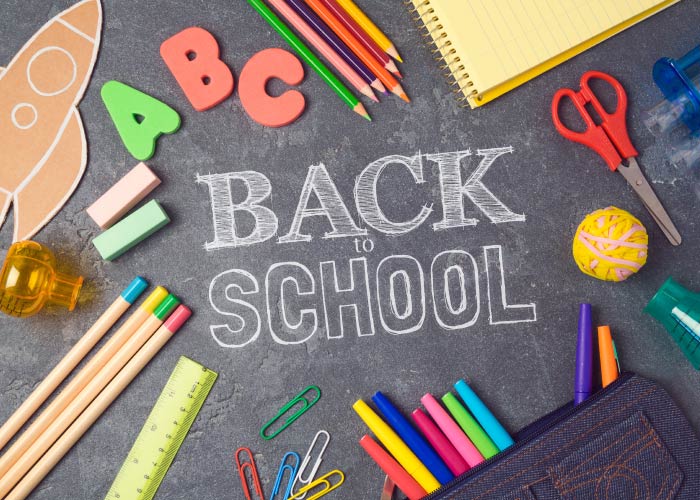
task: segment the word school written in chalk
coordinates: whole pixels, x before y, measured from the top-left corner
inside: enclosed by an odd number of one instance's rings
[[[210,304],[217,313],[228,318],[225,323],[211,324],[210,331],[215,341],[223,348],[241,348],[258,340],[265,322],[274,342],[283,345],[303,344],[323,332],[329,340],[354,335],[361,337],[373,336],[378,326],[391,335],[421,334],[427,315],[432,314],[439,327],[448,331],[465,329],[475,324],[480,315],[484,293],[490,325],[536,322],[536,304],[508,304],[502,246],[483,246],[483,272],[472,254],[458,249],[442,252],[434,257],[428,273],[418,260],[409,255],[391,255],[382,259],[371,270],[366,257],[350,259],[346,261],[324,261],[319,263],[317,274],[301,262],[280,262],[269,267],[263,281],[244,269],[229,269],[212,278],[209,289]]]
[[[425,160],[438,166],[443,218],[432,225],[435,231],[475,226],[480,220],[465,216],[464,200],[469,199],[492,223],[525,222],[525,215],[514,212],[498,199],[481,180],[500,156],[514,151],[512,147],[477,150],[475,155],[471,150],[423,155],[419,153],[413,156],[390,155],[370,163],[356,178],[354,193],[355,207],[363,223],[379,233],[396,236],[411,232],[423,224],[433,212],[433,206],[416,202],[415,215],[408,220],[398,221],[389,219],[382,210],[377,188],[380,179],[391,165],[394,176],[398,165],[418,185],[425,182],[424,173]],[[256,171],[240,171],[220,174],[197,175],[196,182],[208,185],[213,218],[214,240],[205,243],[206,250],[240,247],[262,243],[278,234],[278,218],[274,211],[264,204],[272,192],[272,185],[266,176]],[[326,217],[332,229],[324,234],[322,238],[358,237],[367,235],[368,231],[356,223],[325,166],[320,164],[309,167],[290,228],[287,233],[276,238],[278,243],[310,242],[313,236],[302,231],[302,225],[307,218]],[[254,227],[246,234],[240,234],[238,218],[244,215],[254,220]],[[244,187],[245,199],[235,203],[232,198],[232,183]],[[318,206],[311,208],[312,193],[318,201]],[[467,160],[474,156],[480,158],[477,162]]]

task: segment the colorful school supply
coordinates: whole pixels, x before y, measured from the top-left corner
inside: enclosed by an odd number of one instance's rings
[[[250,479],[254,490],[259,500],[264,500],[264,496],[256,465],[254,459],[253,455],[249,448],[242,447],[235,451],[235,460],[236,468],[239,474],[244,494],[246,500],[253,500],[248,478],[245,471],[248,470],[250,475]],[[248,456],[241,460],[240,456],[242,453]]]
[[[601,373],[602,386],[606,387],[618,378],[619,372],[618,361],[614,342],[612,338],[609,326],[599,326],[597,330]]]
[[[90,206],[86,209],[87,213],[102,230],[107,229],[141,201],[154,189],[161,183],[160,179],[145,163],[139,163],[133,168]]]
[[[697,327],[700,323],[700,295],[686,289],[669,277],[645,307],[643,311],[652,316],[662,324],[686,357],[696,369],[700,370],[700,331]]]
[[[409,499],[410,500],[419,500],[427,495],[426,490],[388,453],[368,435],[364,435],[359,442],[362,447],[367,453]]]
[[[398,96],[406,102],[410,102],[410,100],[399,83],[389,71],[378,61],[371,54],[326,6],[321,0],[306,0],[306,2],[314,11],[336,34],[380,80],[386,87],[391,92]]]
[[[441,484],[445,484],[454,479],[454,476],[435,451],[416,430],[412,427],[410,423],[392,403],[378,390],[372,398],[372,399],[384,419],[435,477]]]
[[[87,164],[87,144],[81,117],[77,107],[87,87],[92,74],[100,44],[102,21],[102,13],[100,0],[82,0],[56,15],[37,31],[7,65],[0,72],[0,165],[0,227],[6,219],[10,206],[14,204],[14,242],[31,239],[62,208],[78,185]],[[13,41],[5,40],[14,46],[20,46]]]
[[[371,71],[338,37],[306,4],[304,0],[287,0],[288,5],[311,27],[315,30],[317,34],[345,60],[370,86],[386,95],[389,94],[385,87]]]
[[[432,492],[441,486],[439,482],[427,468],[393,430],[390,426],[385,423],[364,401],[358,400],[353,404],[353,408],[367,426],[376,436],[379,440],[412,477],[428,492]]]
[[[574,404],[579,404],[589,397],[593,389],[593,344],[591,304],[581,303],[579,313],[575,372],[574,391]]]
[[[94,323],[81,338],[51,371],[0,428],[0,450],[4,447],[76,367],[147,288],[148,284],[146,280],[137,276],[121,293],[117,298]]]
[[[574,0],[523,0],[517,3],[485,2],[474,0],[459,1],[411,0],[413,17],[422,25],[425,36],[431,37],[444,68],[452,77],[455,94],[461,94],[460,101],[474,108],[483,105],[678,1],[674,0],[641,0],[634,2],[610,2],[606,0],[588,0],[583,5]]]
[[[376,102],[378,101],[370,86],[323,38],[303,19],[298,14],[285,0],[270,0],[270,4],[298,31],[303,35],[310,44],[314,46],[337,71],[342,75],[359,91],[363,94]]]
[[[151,500],[155,494],[214,384],[219,374],[186,357],[181,356],[109,490],[105,500]],[[159,429],[157,433],[153,432],[153,428]]]
[[[292,486],[298,470],[300,459],[299,455],[294,452],[287,452],[283,457],[277,474],[272,492],[268,500],[286,500],[290,497],[292,490]],[[282,482],[286,471],[289,471],[289,478],[283,496],[279,498],[278,497],[282,487]]]
[[[338,0],[338,2],[346,11],[369,35],[384,51],[399,62],[403,61],[394,45],[390,40],[373,22],[352,0]]]
[[[601,280],[610,281],[623,281],[637,272],[646,264],[648,253],[648,235],[646,229],[640,221],[627,211],[614,207],[609,207],[592,212],[587,215],[578,227],[573,239],[572,252],[575,262],[583,273]]]
[[[559,89],[555,94],[552,103],[552,119],[558,132],[567,139],[584,145],[592,149],[604,159],[610,170],[620,172],[641,199],[642,202],[672,245],[680,245],[681,236],[642,172],[636,158],[639,154],[630,141],[626,124],[627,96],[624,88],[620,82],[608,74],[598,71],[588,71],[582,75],[580,82],[580,90],[576,91],[568,88]],[[559,114],[560,103],[565,98],[570,98],[586,125],[585,132],[577,132],[564,125]],[[590,86],[591,80],[602,80],[614,88],[617,98],[616,110],[612,113],[607,112]],[[597,125],[586,108],[587,103],[593,108],[602,120],[601,124]]]
[[[426,394],[421,398],[421,402],[431,417],[457,450],[470,468],[475,466],[484,461],[484,458],[468,437],[464,433],[457,423],[453,420],[447,412],[431,394]]]
[[[93,244],[104,260],[112,261],[129,250],[169,223],[170,219],[164,209],[156,200],[152,200],[93,239]]]
[[[82,437],[109,407],[167,342],[182,326],[191,315],[191,311],[183,305],[179,305],[158,330],[111,381],[105,388],[41,458],[23,478],[6,498],[8,500],[23,500],[33,491],[55,466]],[[132,497],[124,495],[120,499],[125,500]],[[158,468],[163,466],[159,459]],[[139,499],[146,498],[139,495]]]
[[[324,81],[345,103],[351,109],[371,122],[371,119],[365,108],[343,83],[338,80],[335,76],[306,46],[265,4],[262,0],[248,0],[248,2],[259,14],[295,51]]]
[[[0,311],[8,315],[22,318],[36,314],[47,304],[59,305],[65,307],[70,311],[74,310],[83,282],[83,278],[79,276],[73,276],[55,271],[57,263],[53,253],[43,245],[32,241],[22,241],[11,245],[5,258],[0,274]]]
[[[441,399],[454,419],[476,447],[485,460],[495,455],[499,452],[498,448],[482,428],[452,393],[447,393]]]
[[[281,408],[275,417],[266,422],[261,428],[259,432],[260,436],[266,440],[270,440],[277,436],[299,418],[313,406],[317,403],[321,396],[321,391],[317,386],[311,385],[305,388]],[[268,434],[266,430],[283,420],[281,427]],[[301,408],[296,409],[290,416],[285,416],[289,411],[301,402]],[[311,393],[313,393],[311,400],[306,396]]]
[[[27,436],[28,432],[22,435],[19,439],[1,459],[3,475],[0,479],[0,497],[4,497],[37,462],[41,457],[58,439],[61,435],[80,415],[139,350],[163,323],[170,314],[179,304],[179,300],[171,294],[167,296],[143,324],[119,350],[97,373],[62,411],[56,416],[36,439],[30,440]]]
[[[340,5],[336,0],[323,0],[324,4],[335,16],[372,55],[378,61],[389,71],[399,78],[403,78],[401,74],[398,70],[395,64],[389,57],[364,30]]]
[[[430,444],[450,470],[454,476],[458,476],[469,470],[469,466],[449,440],[428,415],[427,415],[419,408],[412,413],[412,417],[417,426],[426,438]]]
[[[323,455],[330,441],[330,434],[325,430],[320,430],[315,435],[302,461],[292,486],[292,492],[297,491],[296,484],[306,485],[312,483],[322,462]],[[312,459],[315,446],[321,436],[323,436],[323,440],[314,462],[311,466],[308,472],[307,471]],[[296,497],[300,500],[304,499],[305,493]]]
[[[394,495],[397,489],[395,484],[389,476],[387,475],[385,479],[380,498],[380,500],[394,500]]]
[[[513,439],[490,410],[483,402],[469,385],[463,380],[459,380],[454,385],[455,389],[467,408],[500,451],[507,449],[514,444]]]
[[[288,498],[288,500],[300,500],[306,497],[307,494],[320,486],[324,488],[314,493],[307,500],[315,500],[322,497],[341,486],[344,483],[345,477],[343,472],[336,469],[322,476],[301,489],[295,494]],[[331,482],[331,477],[335,477],[334,482]]]

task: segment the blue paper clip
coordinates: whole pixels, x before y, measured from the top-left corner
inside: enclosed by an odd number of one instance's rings
[[[260,430],[260,436],[266,440],[271,440],[279,434],[289,426],[303,414],[307,411],[320,399],[321,395],[320,389],[316,386],[312,385],[305,388],[283,407],[274,418],[267,422]],[[266,434],[267,429],[284,417],[286,413],[301,402],[302,406],[286,419],[283,426],[269,435]],[[317,394],[310,400],[306,399],[306,394],[310,392],[314,392]]]
[[[330,442],[330,434],[325,430],[319,430],[312,441],[306,454],[303,459],[293,484],[292,493],[295,489],[298,482],[303,486],[310,483],[314,480],[322,461],[323,455]],[[321,446],[315,461],[307,474],[307,468],[309,468],[312,458],[312,454],[320,436],[324,436],[324,440]],[[301,500],[307,495],[304,493],[303,495],[296,497]]]
[[[282,481],[286,470],[289,470],[289,478],[285,492],[281,500],[286,500],[290,497],[292,490],[292,486],[297,473],[300,461],[300,458],[298,454],[294,452],[287,452],[284,456],[281,462],[273,489],[269,500],[274,500],[279,493]],[[288,457],[292,457],[294,460],[294,465],[287,464]]]

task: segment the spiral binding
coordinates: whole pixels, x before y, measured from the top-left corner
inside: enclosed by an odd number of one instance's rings
[[[450,48],[452,44],[439,19],[431,5],[431,0],[423,0],[419,2],[412,0],[403,0],[427,45],[429,46],[435,60],[439,62],[439,67],[461,107],[468,107],[470,99],[481,100],[481,96],[476,88],[459,56],[454,48]]]

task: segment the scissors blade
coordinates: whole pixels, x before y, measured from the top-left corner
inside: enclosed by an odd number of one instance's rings
[[[621,163],[617,169],[624,177],[633,188],[659,227],[672,245],[676,246],[680,244],[682,239],[674,224],[642,172],[635,157],[627,158],[628,165]]]
[[[387,474],[385,479],[383,488],[380,500],[393,500],[395,488],[395,484]]]

